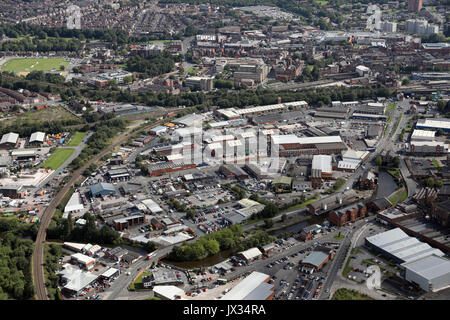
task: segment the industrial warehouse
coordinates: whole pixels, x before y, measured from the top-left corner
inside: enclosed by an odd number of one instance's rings
[[[385,232],[366,238],[366,245],[397,261],[404,270],[404,278],[408,281],[415,283],[422,289],[427,292],[431,291],[434,292],[444,289],[450,286],[450,261],[441,250],[430,247],[429,245],[409,236],[399,228],[395,228]]]

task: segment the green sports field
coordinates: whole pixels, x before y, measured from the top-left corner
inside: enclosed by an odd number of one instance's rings
[[[68,146],[78,146],[87,133],[88,132],[76,132],[72,137],[69,143],[68,142]]]
[[[74,149],[72,148],[62,148],[57,150],[45,161],[43,165],[45,168],[49,168],[55,170],[59,168],[70,156],[74,151]]]
[[[2,65],[2,71],[8,71],[17,73],[21,72],[42,71],[50,71],[54,69],[59,72],[60,65],[66,67],[69,63],[68,61],[64,61],[64,58],[14,58],[9,60]]]

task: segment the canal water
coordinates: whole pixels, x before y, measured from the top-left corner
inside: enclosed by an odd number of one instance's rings
[[[288,226],[282,229],[274,230],[276,231],[271,232],[271,235],[276,236],[286,232],[293,232],[297,233],[310,224],[309,222],[304,221],[302,222]]]
[[[394,179],[390,174],[385,171],[380,171],[378,177],[378,188],[376,196],[377,200],[379,198],[387,197],[391,194],[396,190],[398,189],[398,186]]]
[[[185,262],[172,261],[167,258],[161,260],[161,262],[165,264],[174,266],[185,269],[206,268],[217,264],[226,260],[232,256],[237,252],[237,248],[232,248],[227,250],[220,252],[212,256],[196,261],[183,261]],[[328,214],[324,214],[320,216],[312,216],[308,219],[306,221],[302,221],[284,228],[275,230],[269,233],[275,237],[286,232],[293,232],[297,233],[307,226],[313,224],[322,224],[325,219],[327,218]]]

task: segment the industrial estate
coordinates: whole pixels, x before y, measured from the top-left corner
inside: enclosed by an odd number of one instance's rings
[[[3,1],[0,5],[0,270],[0,299],[37,300],[450,300],[450,42],[448,2],[435,0],[377,1],[368,4],[337,1],[144,1]]]

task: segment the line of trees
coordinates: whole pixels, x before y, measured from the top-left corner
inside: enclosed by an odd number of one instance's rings
[[[164,52],[150,55],[146,57],[138,54],[130,57],[126,62],[126,70],[133,72],[139,72],[141,77],[141,78],[145,78],[152,77],[167,73],[173,71],[175,67],[175,62],[181,62],[181,56],[172,56],[169,52]]]
[[[31,273],[31,259],[33,251],[33,241],[22,239],[20,237],[24,228],[20,227],[16,219],[8,220],[4,219],[0,219],[0,300],[14,299],[23,300],[32,299],[34,295],[34,290]]]
[[[122,119],[111,119],[112,115],[106,115],[105,121],[97,122],[93,128],[94,132],[89,138],[84,149],[82,151],[77,158],[74,159],[69,166],[72,169],[77,169],[81,167],[91,158],[95,155],[99,153],[105,148],[109,145],[110,140],[120,131],[124,130],[126,126],[126,122]]]
[[[163,106],[174,107],[182,105],[189,107],[196,107],[200,109],[215,106],[222,108],[236,107],[241,108],[252,105],[264,105],[277,103],[279,97],[285,102],[304,100],[311,105],[330,105],[332,100],[349,101],[372,99],[379,97],[390,97],[395,91],[380,84],[369,85],[365,87],[351,88],[321,88],[299,91],[264,89],[259,87],[255,90],[247,90],[231,91],[223,89],[207,93],[201,92],[188,92],[175,95],[163,92],[157,93],[153,91],[134,93],[113,88],[106,89],[82,87],[78,84],[72,83],[66,83],[62,86],[49,83],[43,84],[36,81],[31,81],[9,74],[2,79],[1,86],[7,88],[16,90],[21,88],[36,92],[47,91],[61,94],[62,99],[68,101],[76,98],[81,99],[111,101],[144,104],[148,106]]]
[[[65,131],[64,127],[74,125],[85,123],[83,121],[77,118],[78,119],[65,119],[49,121],[30,120],[24,120],[18,119],[12,123],[7,125],[2,125],[0,122],[0,135],[10,132],[18,133],[22,137],[26,137],[30,136],[33,132],[40,131],[48,133],[57,133]]]

